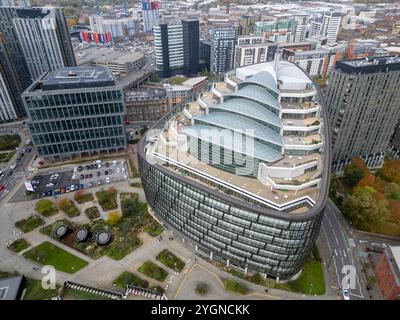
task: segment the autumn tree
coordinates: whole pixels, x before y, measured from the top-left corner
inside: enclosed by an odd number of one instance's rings
[[[357,158],[353,158],[349,165],[346,166],[344,172],[344,178],[347,184],[351,187],[355,187],[360,181],[362,179],[371,172],[369,170],[366,166],[364,161],[362,158],[356,157]]]
[[[357,188],[353,194],[348,198],[345,211],[346,215],[358,229],[374,232],[378,226],[386,222],[389,214],[387,207],[387,202],[382,196],[381,198],[374,188],[366,185],[365,187]]]
[[[389,182],[394,182],[400,185],[400,160],[386,160],[383,165],[382,168],[377,171],[377,175],[381,177],[383,179]]]

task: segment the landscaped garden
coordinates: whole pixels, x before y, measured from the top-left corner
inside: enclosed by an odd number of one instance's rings
[[[248,287],[243,283],[230,279],[224,279],[223,283],[224,283],[225,290],[238,294],[244,295],[248,293]]]
[[[0,151],[10,150],[14,149],[18,147],[21,141],[21,139],[19,135],[17,134],[7,134],[3,135],[0,135]]]
[[[51,243],[46,241],[24,253],[25,257],[35,262],[39,263],[43,265],[51,265],[58,270],[64,272],[72,274],[87,266],[88,262],[78,257],[73,255],[66,251],[56,246]]]
[[[202,282],[198,282],[196,285],[195,292],[200,295],[203,296],[207,295],[207,294],[209,291],[209,287],[206,283]]]
[[[111,187],[106,190],[101,190],[96,193],[96,196],[100,205],[104,211],[113,210],[114,210],[118,208],[117,203],[117,191],[118,190],[113,187]]]
[[[323,295],[325,292],[325,285],[323,271],[322,260],[320,259],[317,247],[314,247],[309,257],[306,261],[303,267],[302,273],[298,279],[284,283],[278,283],[273,279],[269,278],[265,279],[258,273],[245,275],[238,271],[231,269],[228,272],[238,277],[253,283],[271,288],[273,288],[305,294],[316,295]]]
[[[144,227],[144,231],[148,233],[150,236],[155,237],[161,234],[163,231],[164,230],[162,226],[153,219],[153,222],[148,225]]]
[[[145,280],[130,272],[124,271],[126,272],[121,273],[114,281],[113,283],[117,286],[123,289],[128,285],[132,285],[137,286],[144,288],[148,288],[149,287],[149,283]]]
[[[45,223],[43,219],[37,215],[31,215],[31,216],[25,219],[20,220],[15,223],[15,227],[19,228],[19,229],[25,233],[29,232],[42,225]]]
[[[94,197],[92,193],[86,193],[86,192],[82,190],[77,190],[74,195],[74,199],[78,204],[82,204],[86,202],[93,201],[94,199]]]
[[[0,162],[2,163],[6,163],[11,160],[14,155],[15,155],[16,151],[14,150],[15,151],[5,152],[0,153]]]
[[[156,258],[156,259],[162,263],[166,266],[180,273],[185,266],[185,263],[168,250],[166,249],[165,249],[159,253]]]
[[[168,276],[168,272],[158,266],[154,263],[148,260],[143,263],[138,269],[138,271],[144,274],[149,277],[161,282],[163,282],[166,278]]]
[[[44,289],[42,286],[42,282],[39,280],[29,278],[25,278],[26,280],[25,284],[26,290],[23,300],[47,300],[52,298],[58,295],[58,291],[57,286],[56,289]]]
[[[66,213],[68,217],[72,218],[80,215],[80,211],[79,210],[76,206],[72,200],[65,198],[58,200],[58,205],[61,210]]]
[[[142,244],[141,240],[137,237],[138,233],[142,231],[144,227],[150,224],[153,220],[148,213],[146,204],[138,202],[138,195],[134,193],[121,193],[121,203],[122,215],[118,210],[114,216],[114,210],[107,213],[106,222],[102,219],[93,220],[86,224],[82,225],[63,219],[41,229],[41,232],[85,254],[94,259],[97,259],[102,256],[106,255],[113,259],[118,260],[123,258]],[[105,246],[98,245],[95,239],[96,234],[102,230],[108,230],[111,235],[111,242]],[[74,232],[81,227],[85,227],[89,232],[89,236],[85,241],[77,242],[74,237]],[[69,232],[61,239],[55,235],[55,231],[60,224],[64,224],[68,226]],[[97,210],[97,208],[89,210],[91,215],[93,210]]]
[[[58,212],[58,210],[52,201],[48,199],[40,199],[42,200],[38,200],[35,205],[35,210],[43,216],[46,217],[52,216]]]
[[[89,219],[94,220],[92,219],[96,219],[100,217],[100,213],[97,207],[95,206],[91,207],[90,207],[85,210],[85,213]]]
[[[30,245],[24,238],[20,238],[11,243],[8,247],[8,249],[17,253],[20,252],[25,249],[29,247]]]
[[[364,161],[360,158],[354,158],[349,165],[345,167],[343,177],[339,178],[335,176],[332,178],[330,190],[330,197],[344,214],[352,223],[358,229],[370,232],[380,233],[392,236],[400,236],[400,160],[386,160],[381,168],[373,172],[367,168]]]

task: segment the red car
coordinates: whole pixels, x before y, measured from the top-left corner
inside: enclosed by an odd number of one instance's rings
[[[0,184],[0,191],[3,191],[5,188],[6,187],[2,184]]]

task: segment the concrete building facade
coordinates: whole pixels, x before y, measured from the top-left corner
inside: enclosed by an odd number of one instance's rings
[[[393,57],[372,57],[367,59],[337,61],[335,68],[332,72],[326,88],[326,100],[329,117],[332,125],[333,171],[341,171],[348,162],[355,157],[363,157],[369,167],[376,167],[382,164],[396,126],[400,118],[400,109],[398,105],[400,94],[398,87],[400,79],[400,59]]]

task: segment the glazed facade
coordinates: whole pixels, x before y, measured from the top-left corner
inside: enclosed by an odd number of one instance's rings
[[[212,259],[243,271],[258,272],[264,275],[288,279],[300,271],[316,240],[326,203],[329,173],[330,151],[325,145],[321,159],[322,167],[317,167],[321,172],[321,180],[317,182],[318,196],[308,204],[300,196],[291,202],[290,209],[287,203],[280,203],[276,200],[276,206],[282,205],[282,209],[277,209],[268,203],[274,202],[266,198],[262,201],[248,190],[244,190],[221,179],[211,179],[210,175],[213,171],[208,168],[202,172],[195,167],[183,163],[182,159],[175,161],[170,157],[164,162],[160,162],[160,156],[153,146],[168,126],[171,120],[180,114],[190,112],[184,105],[179,105],[160,120],[139,144],[139,169],[150,212],[164,224],[170,226],[195,247],[198,252]],[[197,157],[190,143],[192,138],[188,137],[188,152]],[[320,134],[326,137],[329,128],[322,125]],[[287,159],[293,157],[285,154],[284,147],[279,152]],[[218,168],[226,173],[230,171],[226,168]],[[259,181],[253,175],[249,181]],[[325,111],[321,107],[323,115]],[[329,145],[329,139],[325,143]],[[272,186],[264,186],[268,189]]]

